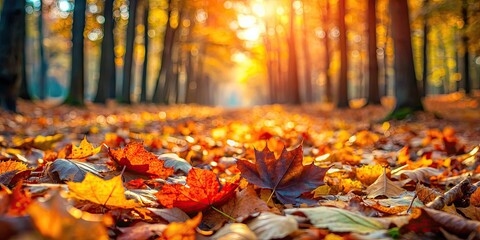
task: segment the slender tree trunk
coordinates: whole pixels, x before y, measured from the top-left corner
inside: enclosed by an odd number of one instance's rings
[[[412,112],[415,111],[423,110],[414,70],[413,57],[411,41],[411,36],[408,7],[407,1],[401,0],[391,0],[389,4],[392,24],[392,35],[394,47],[395,59],[394,65],[395,71],[395,89],[396,105],[394,110],[390,115],[391,118],[404,118]]]
[[[73,15],[72,38],[72,44],[73,42],[71,58],[72,56],[72,62],[71,81],[69,94],[64,102],[69,105],[84,106],[84,91],[85,87],[84,70],[84,36],[85,20],[86,0],[75,0],[75,6]]]
[[[313,89],[311,73],[311,67],[310,48],[308,42],[307,21],[306,13],[304,5],[302,5],[303,7],[303,15],[302,13],[303,21],[302,25],[303,39],[302,37],[303,43],[302,43],[305,61],[304,66],[304,78],[305,98],[306,102],[310,102],[309,103],[313,102]]]
[[[468,0],[463,0],[462,5],[462,15],[464,23],[464,27],[463,36],[462,41],[463,39],[464,53],[464,74],[463,78],[464,82],[464,89],[466,94],[469,95],[471,94],[470,75],[470,64],[469,47],[469,43],[468,45],[469,40],[468,36],[465,30],[466,28],[467,30],[468,22]]]
[[[144,0],[144,47],[145,51],[144,54],[144,59],[142,71],[141,90],[140,102],[142,103],[146,103],[147,101],[147,84],[148,64],[149,38],[148,34],[149,30],[149,24],[148,20],[149,16],[149,5],[148,0]]]
[[[136,20],[137,4],[137,0],[130,0],[129,13],[129,21],[127,26],[126,47],[124,65],[122,91],[121,102],[128,104],[132,103],[131,102],[131,96],[132,74],[133,57],[135,34]]]
[[[378,65],[377,53],[376,52],[377,48],[376,35],[376,0],[368,0],[368,13],[367,11],[368,19],[368,39],[369,73],[369,79],[368,104],[379,105],[381,104],[379,91],[378,70],[379,70]]]
[[[20,46],[21,56],[20,74],[19,76],[21,80],[19,92],[19,97],[23,99],[28,101],[32,100],[32,99],[29,93],[28,86],[29,86],[26,71],[26,51],[25,47],[26,35],[26,20],[25,11],[22,11],[21,21],[21,25],[20,29],[17,29],[22,33],[19,33],[19,43],[23,43],[22,44],[21,48]],[[44,46],[40,46],[41,49]]]
[[[340,34],[339,38],[340,52],[340,72],[338,89],[337,104],[337,108],[349,108],[348,95],[348,86],[347,73],[348,69],[347,48],[347,42],[346,31],[345,16],[346,12],[345,1],[347,0],[339,0],[339,16],[338,21]]]
[[[325,11],[323,15],[323,23],[325,26],[325,36],[324,40],[325,54],[325,74],[326,78],[325,93],[325,100],[328,104],[329,103],[333,102],[333,90],[331,77],[330,72],[330,64],[331,60],[330,51],[330,44],[329,33],[330,29],[329,20],[331,15],[330,12],[331,11],[330,7],[329,0],[328,0],[326,1],[325,2],[326,6]]]
[[[293,0],[290,3],[290,25],[289,36],[287,40],[288,42],[289,53],[288,56],[288,75],[287,86],[289,86],[288,103],[293,104],[300,104],[299,81],[298,74],[297,57],[296,50],[295,27],[295,11],[293,5]]]
[[[421,93],[422,97],[426,97],[428,90],[428,32],[429,34],[428,18],[427,14],[425,14],[424,19],[424,26],[423,33],[424,31],[423,40],[423,61],[422,82],[422,89]],[[424,0],[423,5],[424,8],[427,8],[429,5],[429,0]]]
[[[99,76],[97,92],[94,102],[99,103],[106,103],[107,98],[114,98],[115,96],[116,83],[115,78],[115,66],[114,43],[113,28],[114,30],[113,4],[114,0],[105,0],[104,13],[105,20],[104,29],[104,36],[101,47],[100,71]]]
[[[153,103],[160,103],[164,100],[165,96],[163,94],[165,90],[167,78],[167,70],[172,67],[172,62],[171,58],[172,54],[176,29],[172,28],[170,20],[172,15],[172,0],[169,0],[168,3],[169,8],[168,13],[168,21],[167,19],[165,34],[163,44],[164,42],[164,46],[161,59],[161,65],[158,76],[156,81],[156,85],[154,93],[152,100]]]
[[[39,87],[39,99],[43,100],[46,98],[48,91],[47,75],[48,69],[48,64],[45,53],[44,48],[43,39],[44,41],[43,17],[43,5],[42,0],[40,0],[40,6],[38,20],[38,28],[39,34],[38,38],[40,59],[40,66]]]

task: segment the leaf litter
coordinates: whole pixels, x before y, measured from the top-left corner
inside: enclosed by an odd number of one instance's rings
[[[457,119],[440,119],[435,114],[421,113],[408,120],[377,123],[389,110],[381,107],[367,107],[362,109],[332,110],[320,105],[297,107],[276,105],[234,110],[189,105],[170,107],[138,106],[118,106],[107,109],[94,105],[79,109],[63,106],[53,109],[22,103],[25,115],[2,114],[0,118],[0,226],[10,231],[0,231],[5,238],[27,236],[52,238],[139,239],[151,238],[170,239],[234,238],[245,239],[266,239],[275,238],[298,239],[305,237],[342,239],[361,238],[480,238],[479,139],[480,131],[478,119],[461,116],[461,110],[453,114]],[[441,113],[442,109],[430,108]]]

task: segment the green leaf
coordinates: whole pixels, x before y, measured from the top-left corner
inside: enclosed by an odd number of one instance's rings
[[[285,213],[291,215],[300,212],[304,214],[316,228],[326,228],[334,232],[352,232],[364,234],[370,233],[381,230],[385,230],[387,228],[382,223],[374,218],[365,216],[342,209],[322,206],[323,207],[310,208],[288,209],[285,210]]]

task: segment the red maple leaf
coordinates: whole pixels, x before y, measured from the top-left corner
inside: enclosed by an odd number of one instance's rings
[[[196,168],[192,168],[189,172],[186,179],[186,185],[178,184],[165,184],[162,188],[156,195],[159,202],[164,206],[168,208],[177,207],[188,213],[201,211],[212,206],[220,206],[234,196],[236,188],[238,187],[238,183],[240,179],[237,179],[232,182],[227,182],[225,185],[221,186],[216,176],[216,174],[209,170],[200,169]]]
[[[119,150],[109,148],[108,152],[111,158],[120,165],[125,166],[127,170],[134,171],[140,173],[145,173],[152,177],[162,178],[164,179],[173,174],[174,170],[173,168],[169,168],[164,166],[164,161],[157,158],[157,156],[150,152],[145,149],[141,143],[137,142],[133,142],[128,144],[122,149],[117,149]]]
[[[249,182],[263,188],[273,189],[278,199],[283,203],[291,203],[306,202],[298,197],[303,193],[311,191],[319,186],[324,184],[323,179],[329,168],[319,168],[313,164],[303,166],[303,150],[301,145],[292,151],[288,151],[284,148],[279,158],[275,159],[274,152],[270,151],[267,146],[261,151],[255,150],[256,163],[252,163],[246,160],[238,160],[237,165],[241,172],[241,176],[245,178]]]

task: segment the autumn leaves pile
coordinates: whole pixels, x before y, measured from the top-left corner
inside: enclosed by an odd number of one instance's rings
[[[103,144],[90,144],[85,137],[79,144],[72,144],[66,134],[56,134],[33,137],[0,137],[1,150],[0,163],[0,236],[63,239],[200,239],[204,238],[223,239],[318,239],[387,238],[458,237],[480,239],[480,190],[477,190],[480,167],[478,163],[479,147],[461,140],[469,138],[458,133],[451,127],[428,127],[439,123],[433,118],[427,119],[423,126],[395,122],[371,125],[369,129],[339,120],[322,121],[303,113],[290,114],[276,106],[265,109],[269,114],[242,112],[236,115],[229,112],[228,116],[250,116],[243,122],[221,115],[212,115],[192,121],[165,121],[160,135],[145,132],[124,134],[100,129],[96,126],[89,126],[89,138]],[[146,129],[159,122],[142,123]],[[140,123],[127,122],[132,128]],[[144,118],[153,118],[145,112]]]

